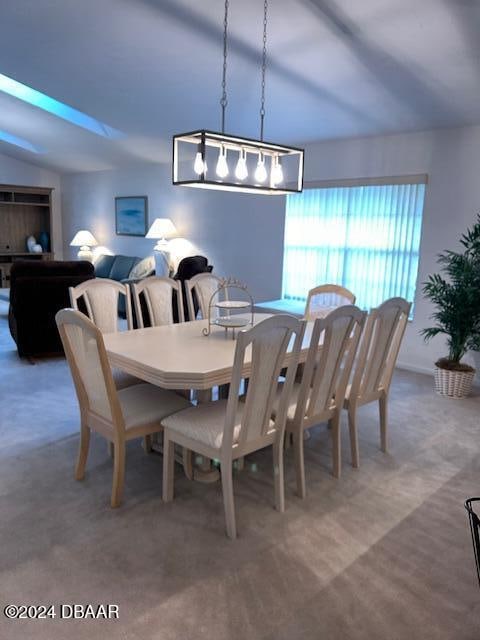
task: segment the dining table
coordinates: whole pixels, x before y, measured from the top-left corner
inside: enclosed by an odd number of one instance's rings
[[[232,330],[227,331],[221,326],[212,326],[209,335],[204,335],[204,329],[208,329],[208,323],[205,319],[186,322],[104,334],[104,341],[110,364],[142,380],[160,387],[187,393],[194,389],[197,402],[211,401],[213,388],[227,385],[231,382],[236,342],[232,337]],[[184,451],[181,457],[187,476],[200,481],[209,482],[217,479],[218,471],[211,468],[210,461],[202,460],[197,468],[192,468],[191,457]],[[298,362],[305,362],[310,342],[313,322],[307,322]],[[242,377],[248,380],[251,370],[251,347],[246,350]],[[256,313],[248,316],[255,326],[273,314]],[[284,358],[283,366],[288,367],[292,357],[293,337]],[[154,444],[154,449],[161,450],[161,441]]]

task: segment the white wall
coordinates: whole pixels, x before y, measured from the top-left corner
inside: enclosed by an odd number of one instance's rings
[[[281,290],[281,270],[283,246],[285,198],[261,196],[194,189],[171,185],[171,167],[149,164],[140,164],[127,169],[64,176],[62,180],[64,223],[64,253],[74,258],[76,250],[68,245],[75,232],[83,228],[90,230],[99,242],[116,253],[143,256],[151,254],[155,242],[144,238],[135,238],[115,235],[114,196],[148,195],[150,223],[157,217],[170,217],[181,235],[191,242],[199,253],[208,257],[218,275],[235,276],[247,284],[256,300],[266,300],[279,297]]]
[[[63,255],[62,220],[61,211],[60,175],[55,172],[0,154],[0,184],[46,187],[53,188],[52,199],[52,223],[51,236],[56,258],[61,259]]]
[[[436,255],[446,248],[455,249],[459,247],[458,239],[467,226],[471,226],[480,210],[480,127],[473,127],[318,143],[307,146],[305,159],[306,181],[352,178],[390,176],[424,173],[429,174],[429,183],[427,187],[420,252],[419,283],[423,282],[429,273],[438,270]],[[422,297],[421,287],[417,286],[414,320],[408,325],[398,364],[422,371],[432,371],[432,361],[444,354],[444,340],[440,337],[436,338],[427,346],[419,334],[420,329],[430,324],[429,317],[433,307]]]

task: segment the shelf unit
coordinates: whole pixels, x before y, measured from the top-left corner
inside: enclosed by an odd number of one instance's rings
[[[0,282],[2,289],[9,286],[11,264],[17,260],[29,259],[38,260],[49,260],[53,258],[52,233],[52,188],[12,185],[0,185]],[[50,237],[50,247],[48,252],[37,254],[28,252],[26,248],[26,238],[31,235],[37,238],[42,231],[46,231]]]

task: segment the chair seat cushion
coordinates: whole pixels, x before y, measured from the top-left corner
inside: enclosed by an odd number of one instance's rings
[[[220,400],[200,404],[170,416],[162,421],[163,426],[172,431],[198,441],[210,447],[217,449],[221,448],[223,437],[227,400]],[[244,406],[243,403],[239,403],[236,416],[234,429],[233,444],[239,441],[241,425],[241,419]]]
[[[146,383],[143,383],[125,388],[118,391],[118,395],[125,422],[126,430],[131,429],[148,423],[159,422],[171,414],[191,406],[188,400],[172,391],[162,389],[153,385]]]

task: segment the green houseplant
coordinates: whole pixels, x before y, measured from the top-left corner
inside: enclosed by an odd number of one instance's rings
[[[435,375],[436,389],[439,394],[458,398],[466,396],[470,393],[475,372],[474,368],[462,362],[464,356],[469,350],[480,351],[480,214],[474,226],[463,234],[460,240],[463,250],[458,252],[448,250],[441,253],[438,258],[444,278],[439,272],[429,276],[427,281],[423,284],[423,294],[437,307],[431,317],[435,321],[435,325],[422,330],[423,337],[427,341],[439,334],[444,334],[447,338],[448,355],[439,359],[435,364]]]

